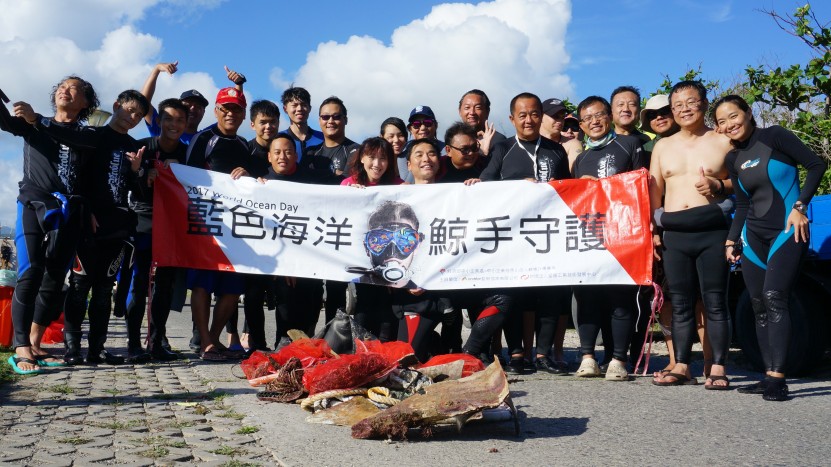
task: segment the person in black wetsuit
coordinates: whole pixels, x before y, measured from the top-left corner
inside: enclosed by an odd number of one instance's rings
[[[284,276],[265,279],[274,285],[276,292],[277,328],[274,347],[275,351],[290,343],[287,332],[292,329],[302,330],[308,335],[313,335],[323,301],[323,285],[320,279]],[[266,174],[257,180],[261,183],[274,183],[273,181],[286,181],[298,183],[313,184],[325,183],[335,178],[327,171],[323,172],[297,163],[296,145],[291,136],[280,132],[270,144],[269,158],[271,165]]]
[[[108,125],[103,127],[87,127],[78,132],[55,124],[49,119],[37,116],[32,122],[36,129],[74,148],[90,152],[89,170],[84,178],[85,194],[88,198],[92,216],[90,233],[82,238],[77,250],[77,259],[70,278],[70,286],[66,297],[64,334],[67,351],[65,359],[68,364],[80,363],[81,325],[85,315],[89,316],[90,325],[86,362],[95,364],[100,363],[117,364],[123,362],[123,358],[111,354],[105,349],[115,276],[125,253],[125,241],[134,235],[136,224],[136,214],[128,208],[128,190],[140,174],[143,149],[127,132],[140,123],[149,110],[150,105],[146,98],[136,90],[128,90],[119,94],[113,106],[113,114]],[[140,349],[141,343],[132,342],[127,345]],[[148,355],[135,362],[150,360]]]
[[[740,392],[762,394],[764,399],[770,401],[783,401],[788,399],[788,389],[785,383],[786,362],[790,336],[789,297],[799,273],[800,262],[807,249],[808,231],[807,207],[828,165],[789,131],[781,127],[757,128],[748,104],[740,96],[730,95],[717,100],[713,108],[719,131],[730,138],[735,149],[727,155],[727,167],[735,188],[737,205],[735,217],[725,244],[727,259],[732,262],[742,259],[742,271],[756,319],[756,333],[766,369],[766,377],[760,382],[740,388]],[[807,175],[800,191],[798,165],[807,168]]]
[[[229,349],[239,349],[247,346],[249,353],[258,350],[265,351],[269,350],[266,341],[264,329],[265,325],[265,315],[264,308],[268,296],[274,297],[275,292],[273,279],[270,275],[246,274],[245,278],[243,335],[241,340],[238,330],[239,311],[235,311],[229,319],[226,328],[229,340]],[[270,144],[278,134],[280,113],[279,108],[275,103],[267,100],[253,101],[249,111],[251,128],[255,131],[255,137],[248,141],[250,152],[249,166],[247,170],[251,176],[257,178],[265,176],[271,167],[269,160],[269,152]]]
[[[611,315],[611,332],[613,344],[613,354],[606,372],[606,381],[628,381],[627,354],[634,323],[633,315],[638,293],[638,287],[625,285],[574,286],[574,294],[578,304],[577,323],[581,346],[582,362],[575,376],[584,377],[600,376],[600,369],[594,357],[594,349],[598,332]],[[586,135],[585,150],[573,161],[572,172],[573,177],[595,180],[643,167],[641,144],[635,137],[617,135],[612,128],[610,118],[612,110],[609,103],[601,96],[589,96],[578,105],[581,127]]]
[[[494,124],[488,121],[491,104],[489,99],[483,90],[473,89],[463,95],[459,102],[459,115],[462,120],[475,128],[480,146],[481,155],[487,157],[492,147],[496,144],[506,139],[505,135],[495,130]]]
[[[171,361],[178,358],[177,354],[165,348],[166,324],[170,311],[174,278],[177,268],[171,267],[157,267],[153,276],[152,292],[149,291],[150,284],[152,253],[153,185],[160,166],[168,166],[172,163],[184,164],[188,146],[181,141],[181,137],[186,128],[188,117],[188,107],[178,99],[165,99],[158,106],[160,135],[140,140],[138,144],[146,147],[139,176],[130,192],[130,206],[138,218],[130,294],[126,304],[126,319],[128,331],[128,358],[139,363],[146,359],[141,349],[141,328],[149,292],[151,295],[149,344],[147,350],[152,358],[159,361]]]
[[[516,135],[494,146],[489,157],[488,165],[480,175],[481,181],[526,180],[542,183],[571,177],[568,170],[568,157],[563,146],[540,135],[544,107],[538,96],[530,93],[521,93],[512,99],[510,105],[510,119],[516,130]],[[505,336],[511,357],[505,368],[510,374],[525,374],[539,370],[554,374],[561,374],[566,372],[551,361],[548,355],[554,340],[559,314],[570,311],[570,288],[565,286],[514,288],[511,293],[515,298],[514,308],[516,312],[511,315],[505,325]],[[536,360],[532,361],[532,347],[535,331],[537,338]]]
[[[321,144],[308,147],[305,152],[302,159],[302,165],[312,168],[320,172],[329,170],[337,179],[337,184],[345,177],[344,173],[353,161],[357,153],[359,145],[345,136],[345,130],[348,123],[347,109],[341,99],[331,96],[323,101],[319,108],[319,121],[324,140]],[[346,293],[347,283],[326,279],[325,322],[333,320],[338,309],[346,309]]]
[[[86,159],[81,152],[62,144],[45,133],[38,131],[21,116],[24,112],[32,112],[28,104],[19,102],[14,105],[17,116],[12,117],[5,106],[0,106],[0,129],[24,139],[23,158],[23,178],[19,184],[20,194],[17,201],[17,214],[15,242],[18,260],[18,278],[12,304],[15,355],[10,358],[16,371],[39,372],[41,366],[53,361],[40,346],[40,340],[50,322],[57,318],[61,305],[63,284],[81,234],[84,218],[83,199],[81,195],[82,177]],[[77,131],[99,103],[93,85],[76,76],[69,76],[53,87],[51,99],[55,112],[53,123]]]

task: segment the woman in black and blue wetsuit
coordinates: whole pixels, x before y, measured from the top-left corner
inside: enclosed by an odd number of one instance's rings
[[[807,205],[816,191],[827,165],[792,133],[781,127],[758,128],[747,103],[740,96],[728,95],[718,100],[713,107],[718,130],[729,137],[735,149],[728,153],[726,163],[734,187],[737,200],[735,217],[726,242],[726,258],[733,263],[742,257],[742,271],[756,319],[756,332],[766,369],[766,379],[742,388],[738,392],[761,394],[766,401],[783,401],[788,399],[788,389],[785,383],[785,365],[790,335],[789,296],[796,279],[800,262],[807,248],[808,232]],[[807,176],[800,192],[797,165],[807,168]]]

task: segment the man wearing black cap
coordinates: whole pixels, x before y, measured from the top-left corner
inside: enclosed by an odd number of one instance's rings
[[[197,132],[209,102],[199,91],[192,89],[182,93],[179,98],[188,108],[189,114],[186,128],[180,139],[184,144],[189,144],[191,139]],[[158,77],[162,71],[172,75],[178,70],[178,61],[170,63],[158,63],[151,71],[141,91],[148,101],[152,102]],[[151,136],[159,136],[161,132],[159,121],[159,115],[155,107],[151,107],[151,111],[145,116],[145,122]],[[246,78],[241,74],[231,70],[226,65],[225,69],[228,79],[234,83],[237,90],[242,93]]]
[[[429,106],[417,106],[411,110],[407,127],[411,135],[411,139],[404,148],[398,158],[399,177],[407,183],[413,183],[414,179],[407,166],[407,156],[412,141],[426,138],[434,141],[436,146],[440,148],[445,144],[436,138],[438,123],[434,113]]]
[[[543,101],[543,113],[542,124],[540,130],[541,135],[553,141],[560,143],[566,151],[571,163],[582,152],[583,148],[579,140],[575,138],[566,138],[563,134],[566,119],[568,112],[566,107],[562,100],[555,98],[550,98]],[[580,124],[575,118],[574,122]]]

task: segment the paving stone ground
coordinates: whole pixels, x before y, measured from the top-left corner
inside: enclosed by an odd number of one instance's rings
[[[7,465],[170,465],[184,463],[203,465],[271,465],[279,463],[255,436],[257,428],[246,425],[244,417],[227,404],[228,393],[219,391],[197,371],[198,362],[187,358],[169,364],[81,366],[51,369],[40,375],[24,378],[0,388],[0,463]],[[113,319],[108,347],[119,352],[125,347],[125,328],[122,321]]]

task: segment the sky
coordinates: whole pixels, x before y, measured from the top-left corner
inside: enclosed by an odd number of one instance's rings
[[[357,141],[377,134],[381,120],[394,115],[406,120],[412,107],[428,104],[437,114],[440,135],[457,117],[458,100],[468,89],[484,89],[492,103],[491,119],[499,130],[510,136],[514,133],[508,119],[510,97],[527,90],[544,98],[566,98],[575,103],[589,95],[606,96],[618,85],[635,85],[646,97],[656,91],[666,74],[675,79],[691,68],[701,67],[704,78],[728,85],[741,80],[747,65],[804,63],[811,57],[809,48],[781,30],[759,8],[791,13],[801,3],[781,0],[744,1],[734,0],[499,0],[465,3],[426,1],[393,2],[376,0],[285,2],[269,0],[78,0],[68,3],[51,0],[0,0],[0,63],[0,87],[13,101],[27,101],[43,115],[52,115],[48,92],[63,76],[76,73],[93,83],[105,110],[110,108],[120,90],[141,88],[154,63],[180,61],[177,74],[160,76],[153,104],[193,87],[212,99],[220,88],[229,85],[223,66],[245,74],[248,102],[262,98],[278,102],[281,92],[292,83],[307,88],[312,96],[312,126],[317,127],[316,106],[330,94],[342,98],[348,110],[347,136]],[[14,223],[17,183],[22,177],[22,139],[0,132],[0,226]],[[831,5],[818,2],[812,7],[821,19],[831,20]],[[148,135],[143,123],[130,133],[138,139]],[[254,137],[246,122],[240,134],[248,138]],[[203,126],[211,124],[212,112],[207,111]],[[288,119],[281,117],[281,130],[288,126]]]

